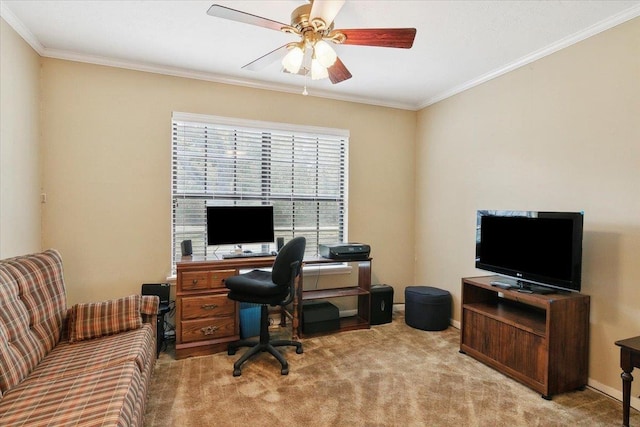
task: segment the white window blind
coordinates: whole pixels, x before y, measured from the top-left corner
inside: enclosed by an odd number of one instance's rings
[[[233,247],[208,246],[206,240],[206,206],[221,205],[274,205],[274,236],[284,238],[285,242],[296,236],[304,236],[307,240],[307,255],[317,255],[318,244],[345,241],[347,218],[348,132],[341,130],[303,127],[273,123],[235,120],[219,117],[174,113],[172,119],[172,265],[175,272],[175,262],[181,258],[180,243],[184,240],[192,240],[193,255],[206,257],[215,251],[227,252]],[[254,248],[259,251],[273,250],[269,248]]]

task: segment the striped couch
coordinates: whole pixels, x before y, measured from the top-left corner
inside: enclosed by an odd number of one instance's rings
[[[57,251],[49,250],[44,252],[0,261],[0,426],[142,426],[147,392],[156,356],[155,319],[158,307],[158,297],[134,295],[116,300],[67,307],[61,257]]]

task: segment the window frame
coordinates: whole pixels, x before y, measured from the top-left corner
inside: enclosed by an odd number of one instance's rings
[[[231,127],[240,129],[244,131],[248,129],[261,133],[269,134],[270,138],[277,132],[292,133],[294,137],[301,136],[315,138],[321,140],[315,143],[320,146],[322,139],[339,140],[341,152],[339,157],[340,171],[343,178],[339,185],[339,202],[341,215],[337,225],[343,241],[348,241],[348,226],[349,142],[350,132],[344,129],[340,129],[272,122],[241,119],[192,113],[173,112],[171,119],[171,177],[170,188],[172,209],[171,216],[171,272],[175,275],[175,264],[180,260],[181,254],[179,249],[180,243],[176,227],[176,204],[179,199],[193,199],[185,192],[176,196],[177,180],[176,152],[177,126],[189,123],[207,126]],[[320,232],[319,216],[315,221],[315,234]],[[301,231],[296,232],[296,227],[293,223],[292,234],[297,235],[304,235]],[[214,201],[213,197],[194,196],[207,201]],[[206,253],[207,245],[205,240],[204,246],[206,258],[210,258],[210,254]],[[266,199],[274,200],[273,192]],[[317,192],[314,200],[321,202]],[[318,153],[314,164],[318,167]],[[317,248],[311,248],[313,253],[317,254]],[[336,243],[330,242],[318,241],[318,243]],[[291,201],[298,199],[292,196]],[[307,254],[311,253],[308,247]],[[272,173],[271,167],[268,173]]]

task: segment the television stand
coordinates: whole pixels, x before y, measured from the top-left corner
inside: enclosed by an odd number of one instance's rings
[[[546,399],[551,399],[552,395],[573,390],[583,390],[587,383],[588,367],[590,296],[578,293],[556,293],[549,295],[521,293],[519,288],[507,289],[491,284],[496,281],[500,282],[505,279],[495,276],[462,278],[462,306],[460,351],[517,380],[538,392]]]

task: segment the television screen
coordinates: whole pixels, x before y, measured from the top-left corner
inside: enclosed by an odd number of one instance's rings
[[[207,245],[223,245],[257,243],[274,243],[273,206],[207,206]]]
[[[514,278],[519,281],[535,283],[540,285],[574,291],[581,291],[581,281],[583,214],[575,212],[500,211],[477,211],[476,258],[475,262],[477,268]]]

